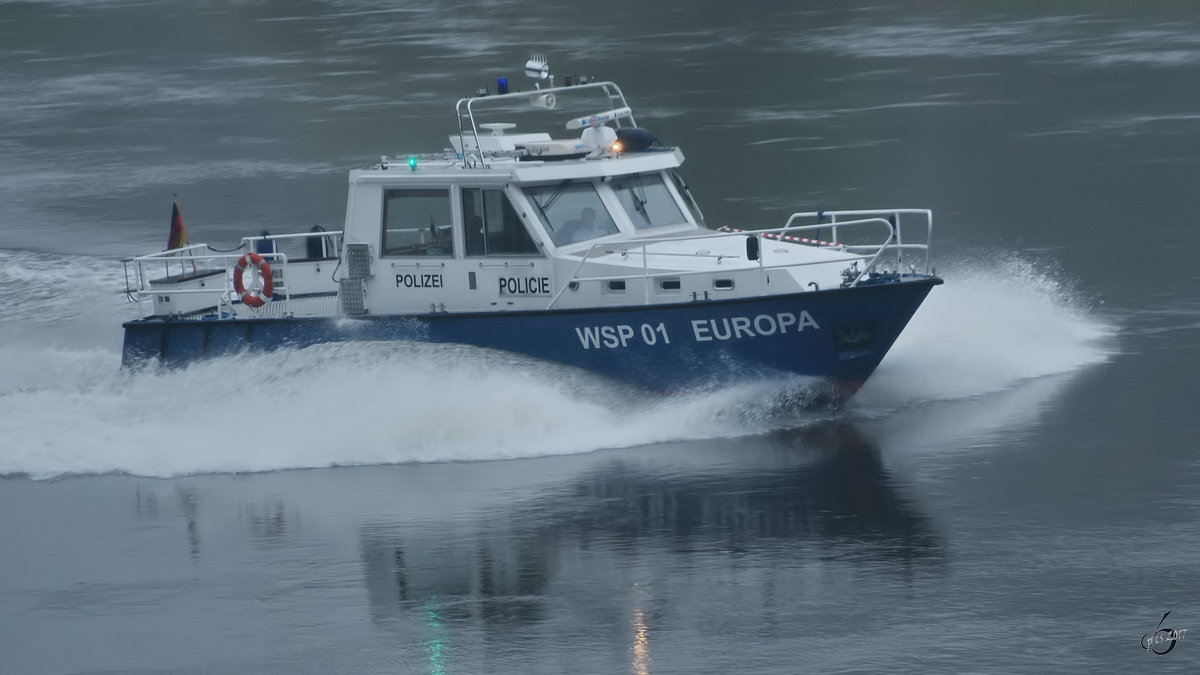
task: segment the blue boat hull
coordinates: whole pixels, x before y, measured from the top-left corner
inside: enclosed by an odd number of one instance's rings
[[[834,383],[844,395],[854,392],[876,368],[933,286],[943,283],[936,277],[922,277],[889,283],[755,298],[586,310],[385,316],[207,320],[144,319],[125,323],[123,362],[131,365],[151,359],[173,366],[250,349],[300,348],[323,343],[353,341],[398,341],[465,344],[523,354],[576,367],[659,391],[708,388],[784,374],[807,376]]]

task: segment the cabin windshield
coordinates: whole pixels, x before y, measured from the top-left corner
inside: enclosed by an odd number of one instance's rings
[[[618,228],[591,182],[564,181],[559,184],[524,188],[534,205],[540,219],[556,246],[562,246],[590,240],[618,233]]]
[[[675,225],[680,225],[688,223],[674,197],[659,174],[636,174],[613,179],[610,185],[634,226],[639,230]]]

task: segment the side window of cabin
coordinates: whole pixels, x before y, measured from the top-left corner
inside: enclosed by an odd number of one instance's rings
[[[636,174],[615,179],[611,182],[611,186],[634,226],[639,230],[686,223],[686,219],[660,175],[656,174]]]
[[[463,217],[465,228],[466,252],[467,256],[512,255],[540,255],[539,250],[504,193],[502,189],[463,188],[462,193]]]
[[[382,251],[385,256],[453,256],[452,220],[449,189],[406,189],[402,190],[386,190],[384,194]]]

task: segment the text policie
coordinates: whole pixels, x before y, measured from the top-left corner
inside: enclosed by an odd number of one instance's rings
[[[699,342],[764,337],[778,334],[799,333],[809,328],[819,330],[820,326],[807,311],[801,311],[798,315],[788,312],[773,314],[760,314],[752,317],[740,316],[715,319],[697,319],[690,322],[692,340]],[[583,349],[622,348],[639,341],[647,345],[671,344],[670,334],[664,322],[653,324],[642,324],[636,327],[628,324],[576,327],[575,331]]]
[[[550,277],[499,277],[499,295],[550,295]]]

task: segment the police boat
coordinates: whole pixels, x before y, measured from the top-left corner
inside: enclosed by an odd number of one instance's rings
[[[506,78],[498,78],[496,95],[481,91],[456,103],[457,130],[443,152],[382,158],[372,166],[352,171],[343,228],[245,237],[233,253],[197,243],[125,260],[126,292],[141,316],[124,324],[123,364],[157,362],[170,365],[248,350],[295,348],[340,341],[455,343],[511,352],[576,367],[658,391],[703,390],[765,377],[799,377],[843,396],[851,395],[875,369],[932,288],[942,283],[931,267],[932,214],[923,208],[794,212],[781,227],[762,229],[711,228],[678,171],[685,155],[640,127],[621,89],[611,81],[566,80],[557,87],[544,58],[536,55],[525,65],[533,86],[525,92],[509,92]]]

